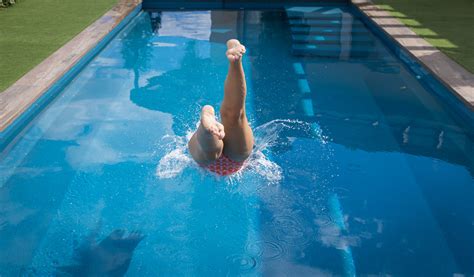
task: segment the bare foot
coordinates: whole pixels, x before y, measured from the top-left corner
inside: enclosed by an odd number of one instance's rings
[[[224,126],[216,120],[215,115],[215,113],[213,107],[209,105],[207,105],[202,108],[201,115],[201,125],[204,129],[206,131],[215,136],[219,139],[221,140],[224,138],[225,134],[224,130]]]
[[[227,41],[227,45],[228,49],[226,52],[226,55],[229,60],[229,61],[234,62],[240,60],[242,57],[244,53],[245,55],[246,50],[245,46],[241,44],[240,43],[239,41],[235,39],[230,39],[232,40]]]

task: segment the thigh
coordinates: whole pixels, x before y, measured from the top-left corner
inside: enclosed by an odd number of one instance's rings
[[[249,157],[253,148],[254,143],[254,139],[252,130],[248,124],[246,117],[242,122],[235,124],[227,124],[227,127],[224,121],[224,129],[226,134],[224,138],[224,147],[223,152],[226,156],[235,161],[243,161]]]

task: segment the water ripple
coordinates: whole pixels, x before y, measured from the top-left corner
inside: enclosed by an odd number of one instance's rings
[[[245,254],[235,254],[227,257],[227,260],[233,265],[237,267],[239,271],[249,271],[255,268],[257,264],[257,262],[255,258],[249,255]]]
[[[175,225],[168,228],[168,233],[169,231],[170,236],[178,240],[186,240],[188,237],[189,239],[190,232],[188,227],[184,225]]]
[[[253,242],[249,243],[246,247],[246,251],[251,255],[256,257],[262,260],[263,261],[267,261],[281,259],[284,254],[284,249],[281,245],[276,242],[273,242],[260,240]]]
[[[309,233],[299,221],[290,216],[274,216],[272,223],[275,238],[288,244],[295,245],[305,245],[309,243],[311,239],[310,238]]]

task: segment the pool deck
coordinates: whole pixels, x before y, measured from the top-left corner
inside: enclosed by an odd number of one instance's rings
[[[418,35],[389,13],[376,5],[369,0],[350,0],[358,9],[380,27],[388,36],[392,37],[395,41],[412,55],[418,62],[422,64],[433,74],[461,100],[465,103],[467,107],[474,111],[474,75],[458,64],[451,59]]]
[[[23,113],[57,81],[75,65],[128,15],[143,1],[140,0],[120,0],[116,6],[45,60],[0,94],[0,134]],[[417,35],[397,19],[368,0],[349,0],[364,14],[377,24],[389,35],[443,82],[460,99],[472,110],[474,110],[474,75],[469,72]]]
[[[100,18],[59,49],[0,94],[0,132],[4,131],[8,126],[24,112],[44,93],[57,81],[77,63],[129,14],[143,1],[140,0],[120,0],[115,6]]]

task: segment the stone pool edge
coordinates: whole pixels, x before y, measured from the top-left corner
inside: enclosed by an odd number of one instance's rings
[[[7,144],[8,129],[18,121],[30,109],[57,83],[62,83],[66,85],[67,81],[61,82],[75,66],[80,66],[81,61],[97,47],[101,48],[100,45],[103,40],[107,40],[107,36],[112,32],[128,17],[135,11],[141,9],[142,0],[120,0],[113,8],[108,11],[101,17],[40,63],[0,94],[0,149]],[[99,49],[90,56],[94,56],[100,49]]]
[[[388,12],[379,7],[370,0],[349,0],[358,10],[375,24],[388,36],[396,42],[399,46],[412,55],[413,58],[427,69],[460,100],[472,111],[474,111],[474,75],[458,64],[418,35],[408,27]]]

